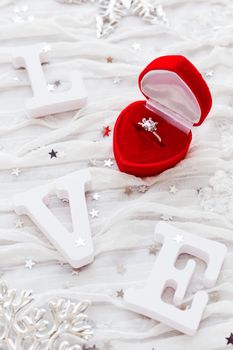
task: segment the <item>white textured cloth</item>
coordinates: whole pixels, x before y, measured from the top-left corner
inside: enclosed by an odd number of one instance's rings
[[[231,0],[203,1],[163,0],[162,4],[170,25],[148,25],[140,17],[128,16],[121,20],[115,32],[105,39],[96,39],[95,26],[96,4],[90,2],[82,5],[61,4],[53,0],[28,1],[28,13],[35,18],[30,22],[15,23],[14,5],[25,5],[22,1],[0,0],[0,170],[0,264],[2,278],[8,281],[9,285],[18,289],[33,289],[36,297],[45,303],[51,296],[58,295],[76,299],[91,299],[92,305],[87,312],[93,321],[94,337],[89,344],[102,350],[106,341],[110,341],[112,349],[157,350],[221,350],[226,348],[226,339],[233,330],[233,263],[232,254],[233,164],[232,160],[233,148],[233,97],[232,24],[233,8]],[[112,128],[119,112],[129,103],[142,98],[137,83],[137,77],[143,67],[156,57],[165,54],[183,54],[195,64],[202,73],[206,73],[214,102],[212,110],[204,124],[193,131],[193,141],[186,159],[173,168],[155,177],[142,179],[119,172],[115,163],[112,168],[104,167],[104,159],[113,158],[112,136],[103,138],[102,127],[108,125]],[[129,286],[141,286],[147,278],[157,256],[149,253],[149,247],[154,245],[154,226],[161,216],[174,218],[172,224],[191,233],[225,243],[228,248],[227,256],[217,284],[213,291],[217,291],[210,300],[197,334],[192,337],[185,336],[164,325],[127,310],[116,292]],[[88,167],[90,159],[96,159],[97,165],[90,168],[92,175],[92,192],[87,193],[87,203],[89,212],[93,208],[99,210],[99,218],[90,219],[95,248],[95,259],[92,264],[82,269],[78,275],[72,274],[72,269],[26,216],[22,218],[23,227],[17,228],[19,219],[12,209],[11,195],[47,182],[76,170]],[[77,69],[82,72],[88,91],[88,102],[82,110],[33,120],[27,118],[23,106],[24,99],[32,94],[25,70],[14,71],[9,58],[11,47],[47,41],[52,46],[51,61],[44,69],[48,83],[61,79],[61,89],[70,71]],[[64,224],[71,226],[68,205],[51,198],[51,208]],[[200,264],[189,291],[189,296],[201,287],[202,272]],[[64,157],[50,159],[48,151],[65,152]],[[26,259],[31,259],[36,263],[31,270],[25,267]],[[101,195],[99,201],[92,201],[92,195],[95,191]],[[139,185],[150,186],[147,192],[139,192]],[[21,170],[18,177],[10,174],[15,167]],[[125,187],[133,187],[133,194],[125,194]],[[173,184],[179,191],[173,194],[168,191]],[[107,56],[113,56],[113,63],[106,63]],[[120,79],[119,83],[113,83],[116,77]],[[185,263],[187,257],[182,257],[181,263]]]

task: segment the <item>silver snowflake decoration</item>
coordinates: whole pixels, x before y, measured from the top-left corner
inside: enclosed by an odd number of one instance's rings
[[[128,11],[143,18],[147,22],[152,24],[163,23],[167,23],[167,19],[161,5],[157,5],[153,0],[99,0],[99,13],[96,17],[96,21],[97,35],[98,38],[108,36],[115,28],[118,24],[121,18],[127,15]]]
[[[128,12],[130,12],[141,17],[147,22],[153,24],[163,23],[167,24],[167,19],[163,10],[162,6],[157,4],[152,0],[99,0],[100,5],[99,8],[99,15],[96,16],[97,38],[108,36],[117,26],[121,18],[127,15]]]
[[[142,18],[147,22],[153,24],[157,24],[162,23],[167,24],[167,19],[164,11],[162,5],[158,4],[155,0],[95,0],[89,0],[89,1],[93,2],[97,2],[99,5],[99,12],[96,16],[96,33],[98,38],[108,36],[117,26],[120,20],[124,17],[130,12]],[[87,0],[56,0],[63,3],[72,4],[79,4],[87,2]]]
[[[66,299],[55,299],[48,302],[44,308],[28,308],[33,301],[33,297],[31,291],[23,291],[19,294],[13,289],[9,289],[6,281],[0,281],[0,349],[9,350],[42,350],[46,349],[57,350],[81,350],[83,346],[89,339],[92,335],[91,327],[88,323],[88,316],[84,313],[89,305],[89,301],[84,301],[76,303]]]

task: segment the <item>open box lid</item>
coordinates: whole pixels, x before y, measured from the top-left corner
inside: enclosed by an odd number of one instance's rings
[[[201,124],[207,116],[212,106],[212,100],[210,91],[205,81],[200,73],[190,61],[183,56],[179,55],[173,55],[171,56],[163,56],[156,59],[149,64],[142,72],[139,77],[139,86],[141,91],[148,100],[147,104],[148,108],[153,110],[157,113],[159,113],[168,118],[182,129],[190,130],[194,124],[197,126]]]

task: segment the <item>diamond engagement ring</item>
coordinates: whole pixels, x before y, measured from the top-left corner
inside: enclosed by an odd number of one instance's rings
[[[153,133],[153,136],[154,134],[160,143],[162,142],[162,141],[161,137],[156,133],[157,129],[157,126],[158,122],[153,121],[151,117],[149,119],[143,118],[141,122],[138,122],[139,125],[143,127],[142,128],[146,131]]]

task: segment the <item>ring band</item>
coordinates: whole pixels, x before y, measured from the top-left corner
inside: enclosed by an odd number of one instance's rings
[[[156,131],[157,131],[157,126],[158,122],[153,121],[151,117],[149,119],[143,118],[141,122],[138,122],[138,126],[139,125],[146,131],[153,133],[153,134],[157,139],[160,143],[162,143],[162,139],[161,138]]]
[[[160,136],[154,131],[153,133],[161,144],[162,140]]]

